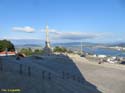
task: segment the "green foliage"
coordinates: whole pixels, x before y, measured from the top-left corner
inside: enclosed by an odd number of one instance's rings
[[[64,53],[65,52],[70,53],[74,53],[70,50],[65,49],[67,48],[57,46],[54,48],[54,52],[60,52]]]
[[[44,52],[44,51],[39,49],[35,49],[34,53],[32,54],[43,54]]]
[[[43,54],[43,50],[37,49],[34,50],[34,53],[31,48],[25,49],[27,48],[22,48],[20,52],[21,53],[27,55],[25,56],[29,56],[33,54]]]
[[[28,56],[28,55],[32,55],[32,51],[31,48],[25,49],[27,48],[22,48],[20,52],[20,53],[24,54]]]
[[[15,47],[14,46],[10,41],[6,40],[0,40],[0,52],[5,51],[7,47],[8,51],[15,51]]]

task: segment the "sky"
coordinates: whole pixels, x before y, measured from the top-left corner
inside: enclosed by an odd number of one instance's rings
[[[41,41],[45,42],[45,28],[47,24],[49,27],[49,34],[51,42],[92,42],[105,43],[120,42],[124,42],[125,40],[125,0],[0,0],[0,39],[5,39],[21,41],[21,40],[25,41],[32,40]]]

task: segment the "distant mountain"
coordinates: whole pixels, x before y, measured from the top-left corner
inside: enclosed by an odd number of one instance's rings
[[[121,42],[119,43],[115,43],[110,46],[116,46],[125,47],[125,42]]]
[[[43,45],[44,43],[44,41],[36,39],[13,39],[15,40],[10,40],[13,44],[17,46],[18,45],[29,45],[27,44],[31,45],[29,44],[34,45]]]
[[[33,46],[31,47],[35,46],[33,47],[38,46],[44,46],[45,45],[45,41],[38,39],[11,39],[13,40],[9,40],[16,46]],[[82,42],[82,45],[85,46],[95,46],[99,45],[108,46],[121,46],[125,47],[125,42],[121,42],[109,43],[96,43],[86,42]],[[81,44],[81,42],[74,42],[60,43],[53,43],[52,41],[51,45],[54,46],[80,46]]]
[[[52,45],[56,46],[54,45],[65,46],[81,46],[81,42],[71,42],[67,43],[55,43]],[[83,42],[82,41],[82,45],[85,46],[93,46],[100,45],[104,45],[106,44],[95,43]]]
[[[41,46],[43,45],[31,44],[26,44],[22,46],[29,46],[36,47]]]
[[[79,46],[77,47],[81,46],[81,42],[69,42],[67,43],[51,43],[51,46],[55,47],[53,46],[58,46],[71,47],[75,47]],[[33,42],[31,43],[32,42],[26,44],[24,43],[23,45],[23,43],[15,45],[17,47],[40,47],[46,45],[43,43],[44,44],[39,43],[35,43]],[[106,46],[107,44],[93,43],[86,42],[82,42],[82,45],[85,46],[94,46],[101,45]],[[26,42],[26,41],[25,40],[25,42]]]
[[[17,47],[40,47],[45,45],[45,41],[44,41],[37,39],[16,39],[12,40],[9,40]],[[96,43],[86,42],[82,42],[82,45],[85,46],[100,46],[98,45],[105,46],[120,46],[125,47],[125,42],[121,42],[109,43]],[[52,41],[51,46],[61,46],[68,47],[77,46],[81,46],[81,42],[73,42],[59,43],[53,43]]]
[[[43,45],[31,44],[26,44],[22,45],[15,45],[16,48],[31,48],[38,47],[42,47]]]

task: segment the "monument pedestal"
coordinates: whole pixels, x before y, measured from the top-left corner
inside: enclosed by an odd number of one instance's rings
[[[52,54],[52,50],[50,48],[46,48],[45,46],[44,50],[44,54],[47,55],[51,55]]]

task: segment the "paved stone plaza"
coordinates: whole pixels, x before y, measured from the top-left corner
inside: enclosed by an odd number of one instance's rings
[[[85,59],[76,55],[77,56],[72,55],[66,56],[61,55],[63,56],[47,56],[35,57],[37,56],[23,58],[20,60],[16,60],[15,57],[9,57],[1,58],[2,65],[2,69],[0,72],[0,88],[3,89],[8,89],[19,88],[21,89],[21,93],[124,93],[125,91],[125,70],[123,66],[118,66],[114,65],[108,66],[111,64],[100,64],[89,62]],[[22,68],[20,68],[20,63],[22,66]],[[30,70],[28,69],[30,66]],[[21,69],[21,74],[20,72]]]

